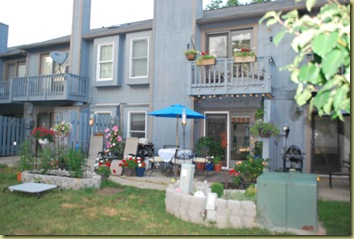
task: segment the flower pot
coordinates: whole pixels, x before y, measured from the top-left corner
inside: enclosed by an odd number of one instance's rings
[[[22,182],[22,172],[18,172],[17,175],[17,180],[18,182]]]
[[[190,61],[191,61],[195,60],[196,56],[196,54],[186,54],[187,59]]]
[[[109,176],[104,175],[100,175],[101,177],[101,182],[106,181],[107,180]]]
[[[256,56],[235,56],[234,58],[234,62],[236,63],[240,63],[255,62],[256,60]]]
[[[124,168],[124,175],[128,177],[134,176],[136,171],[135,170],[135,169],[128,168]]]
[[[212,171],[214,167],[215,166],[211,163],[207,163],[209,164],[205,164],[207,165],[205,166],[207,170],[208,171]]]
[[[215,58],[213,59],[207,59],[197,60],[197,65],[200,66],[211,65],[215,65]]]
[[[143,177],[146,169],[145,167],[141,168],[136,168],[136,176],[141,177]]]
[[[202,170],[206,169],[205,168],[205,163],[204,162],[202,163],[198,163],[197,161],[196,165],[197,169]]]
[[[214,171],[219,172],[221,171],[222,164],[215,164],[214,167]]]
[[[49,140],[47,139],[38,139],[39,144],[45,145],[49,143]]]

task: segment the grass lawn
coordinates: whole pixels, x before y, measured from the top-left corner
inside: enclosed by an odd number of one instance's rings
[[[204,226],[183,221],[166,212],[165,207],[165,192],[161,191],[124,186],[108,181],[102,185],[101,189],[67,190],[52,190],[41,194],[39,199],[34,195],[17,192],[10,192],[0,193],[0,235],[284,235],[257,228],[245,229],[218,229],[212,225]],[[350,203],[319,201],[318,206],[320,220],[325,224],[327,231],[333,235],[350,235],[351,231],[350,210]],[[18,184],[16,180],[16,170],[11,168],[0,167],[0,190],[8,186]]]

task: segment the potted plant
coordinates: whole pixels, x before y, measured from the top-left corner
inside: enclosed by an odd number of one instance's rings
[[[97,168],[96,173],[101,176],[101,181],[103,181],[107,180],[107,178],[111,175],[111,171],[110,167],[106,164],[102,164]]]
[[[184,53],[187,58],[189,61],[193,61],[195,59],[198,52],[198,51],[194,49],[191,49],[184,52]]]
[[[207,65],[214,65],[215,63],[215,56],[209,54],[205,52],[201,52],[201,56],[197,59],[197,64],[198,66]]]
[[[135,169],[138,165],[137,160],[132,156],[126,156],[119,165],[120,166],[123,168],[123,171],[126,176],[133,176],[133,175],[136,171]]]
[[[70,132],[72,128],[72,125],[69,123],[64,122],[66,121],[61,121],[63,122],[59,123],[52,128],[52,130],[56,132],[56,135],[61,137],[65,137],[69,136]]]
[[[243,48],[239,49],[235,48],[234,51],[234,62],[236,63],[251,62],[255,62],[256,60],[256,56],[254,52],[249,48]]]
[[[56,132],[52,130],[41,127],[36,127],[31,133],[32,136],[40,142],[38,143],[45,144],[46,144],[50,142],[53,142],[54,138],[54,137],[56,134]]]
[[[216,172],[220,172],[221,170],[222,165],[221,161],[221,157],[220,156],[216,156],[211,160],[213,161],[214,169]]]
[[[275,137],[279,135],[279,129],[273,123],[269,122],[265,122],[262,120],[257,120],[252,126],[251,124],[250,131],[251,135],[256,138],[266,138]]]
[[[222,147],[221,146],[220,142],[215,141],[213,137],[209,136],[206,136],[199,138],[195,146],[195,152],[197,156],[205,157],[210,159],[212,155],[213,156],[219,156],[224,154],[224,151]]]
[[[136,169],[135,167],[136,171],[136,175],[139,177],[143,177],[146,169],[146,165],[144,161],[141,161],[143,160],[139,157],[136,159],[137,165]]]

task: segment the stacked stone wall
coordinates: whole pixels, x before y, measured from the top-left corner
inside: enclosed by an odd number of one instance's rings
[[[87,174],[85,178],[74,178],[66,176],[58,176],[41,174],[37,174],[26,171],[22,172],[22,182],[39,182],[47,184],[51,184],[56,185],[63,189],[71,189],[78,190],[80,189],[93,187],[94,188],[100,188],[101,182],[101,176],[96,174],[92,173]]]
[[[257,214],[256,211],[256,206],[254,202],[250,201],[227,200],[225,199],[215,197],[212,202],[207,202],[208,195],[212,194],[209,186],[210,185],[198,182],[196,186],[196,191],[204,192],[205,197],[201,197],[185,194],[180,191],[178,183],[169,185],[166,191],[165,205],[168,212],[185,221],[201,224],[215,223],[216,227],[221,228],[239,228],[244,227],[248,228],[257,226],[256,219]]]

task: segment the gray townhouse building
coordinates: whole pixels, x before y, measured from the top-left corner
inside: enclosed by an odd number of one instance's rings
[[[226,144],[223,167],[232,168],[237,160],[242,160],[253,151],[256,139],[250,137],[249,128],[254,121],[257,109],[264,107],[264,121],[270,121],[277,125],[281,133],[279,138],[263,139],[263,158],[270,158],[270,171],[280,170],[284,165],[283,156],[288,146],[295,145],[299,147],[304,158],[302,171],[308,173],[326,173],[326,166],[323,158],[325,153],[336,166],[350,156],[350,115],[344,115],[345,121],[331,120],[329,116],[319,117],[316,112],[309,113],[308,107],[298,107],[294,99],[297,85],[291,81],[289,72],[279,69],[293,61],[295,54],[290,45],[292,37],[286,36],[277,48],[273,42],[273,37],[281,30],[280,26],[267,27],[265,23],[259,24],[259,19],[268,11],[287,11],[298,8],[305,13],[305,4],[292,1],[279,1],[225,8],[208,11],[202,10],[202,0],[154,0],[154,19],[94,29],[90,29],[91,0],[74,0],[72,35],[37,43],[7,48],[8,25],[0,22],[0,116],[21,117],[34,126],[52,127],[59,120],[69,120],[70,112],[85,113],[89,115],[106,115],[116,119],[125,137],[146,138],[155,145],[155,152],[164,145],[175,143],[176,119],[152,117],[147,113],[179,103],[206,116],[206,120],[188,119],[185,128],[184,145],[192,149],[199,137],[212,136],[217,141],[225,140]],[[182,52],[191,48],[214,55],[216,60],[214,65],[198,65],[196,61],[188,61]],[[236,63],[233,58],[234,50],[246,47],[254,50],[257,61],[249,63]],[[60,63],[53,61],[52,52],[58,52],[67,59]],[[180,147],[183,139],[182,126],[178,121],[178,132]],[[288,138],[282,130],[286,125],[290,129]],[[327,2],[322,0],[316,3],[317,8]],[[94,129],[89,134],[94,135],[102,132]],[[30,133],[30,127],[26,128],[26,134]]]

